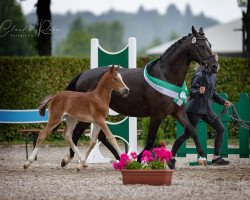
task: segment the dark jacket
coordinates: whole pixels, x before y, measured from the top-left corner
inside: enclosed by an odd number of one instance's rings
[[[210,75],[205,72],[202,67],[199,67],[192,78],[190,95],[190,99],[186,108],[187,111],[190,112],[200,114],[204,114],[208,113],[211,108],[211,105],[213,101],[214,101],[219,104],[224,105],[225,101],[226,100],[219,96],[215,90],[216,82],[216,74],[212,74]],[[200,86],[204,86],[205,88],[205,92],[204,94],[200,94],[199,90]]]

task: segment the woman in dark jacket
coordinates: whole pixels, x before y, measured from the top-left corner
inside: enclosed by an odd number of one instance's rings
[[[212,161],[212,164],[217,165],[228,165],[229,161],[224,160],[220,155],[220,152],[224,134],[224,127],[219,117],[215,114],[211,108],[212,100],[219,104],[229,107],[231,106],[231,102],[228,101],[219,96],[215,90],[216,80],[216,74],[210,74],[206,73],[203,67],[199,66],[194,75],[192,79],[190,97],[191,97],[186,108],[186,112],[189,119],[192,125],[196,127],[200,119],[204,121],[209,125],[216,130],[216,135],[214,145],[214,153]],[[185,140],[189,138],[190,134],[186,128],[183,134],[178,137],[174,143],[172,150],[173,157],[175,157],[178,150]],[[175,159],[172,159],[170,164],[171,168],[175,168]],[[205,155],[200,155],[201,159],[205,160]],[[215,55],[217,59],[217,61],[219,56]]]

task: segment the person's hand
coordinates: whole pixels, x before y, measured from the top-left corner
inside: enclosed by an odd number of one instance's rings
[[[229,108],[230,106],[231,108],[232,103],[228,101],[227,100],[224,104],[225,106]]]
[[[205,92],[205,87],[203,86],[202,85],[199,89],[200,94],[204,94]]]

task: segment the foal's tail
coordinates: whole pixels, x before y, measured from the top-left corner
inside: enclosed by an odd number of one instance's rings
[[[43,101],[40,103],[39,108],[39,114],[42,116],[46,115],[45,114],[46,106],[48,103],[53,97],[53,95],[51,95],[46,97],[45,97]]]

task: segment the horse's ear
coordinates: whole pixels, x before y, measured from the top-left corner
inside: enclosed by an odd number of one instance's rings
[[[192,33],[196,38],[198,35],[198,33],[195,29],[193,25],[192,28]]]
[[[199,32],[201,35],[205,35],[204,34],[202,26],[199,30]]]
[[[112,73],[114,72],[115,68],[115,66],[113,64],[109,71]]]

